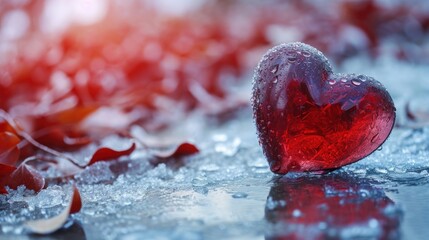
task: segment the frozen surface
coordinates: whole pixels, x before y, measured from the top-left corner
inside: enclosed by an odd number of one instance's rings
[[[428,67],[388,61],[382,58],[373,64],[360,64],[367,61],[361,58],[348,61],[341,70],[345,72],[358,72],[371,75],[385,84],[395,99],[400,127],[395,128],[384,146],[365,159],[323,176],[307,174],[290,174],[281,178],[271,173],[259,147],[249,109],[243,109],[233,120],[219,125],[215,119],[202,119],[197,112],[180,128],[183,132],[194,133],[189,137],[202,149],[200,154],[163,163],[154,163],[143,150],[133,153],[131,158],[109,163],[98,163],[87,169],[76,177],[77,185],[81,192],[84,206],[80,213],[73,215],[69,223],[52,237],[67,237],[71,239],[238,239],[274,239],[281,236],[313,239],[320,236],[344,239],[358,238],[425,239],[429,233],[429,157],[429,126],[410,126],[405,117],[404,104],[413,97],[413,92],[428,93],[429,80],[423,77],[429,74]],[[27,220],[56,215],[64,208],[72,191],[69,185],[53,185],[36,195],[22,188],[0,197],[0,239],[31,239],[37,236],[26,235],[22,223]],[[120,145],[115,138],[109,142]],[[245,87],[243,92],[249,92],[250,87]]]

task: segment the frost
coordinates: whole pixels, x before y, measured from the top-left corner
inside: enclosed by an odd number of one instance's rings
[[[31,198],[28,202],[28,204],[30,209],[41,208],[41,209],[46,208],[50,208],[61,205],[64,203],[64,198],[65,194],[63,189],[59,186],[52,186],[39,192],[35,197]]]
[[[112,164],[110,164],[106,162],[100,162],[94,164],[83,171],[76,176],[76,179],[82,182],[87,184],[102,183],[108,183],[114,180],[115,177],[109,167]]]

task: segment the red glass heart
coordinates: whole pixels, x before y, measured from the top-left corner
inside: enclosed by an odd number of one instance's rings
[[[290,171],[325,171],[338,168],[357,161],[367,156],[379,147],[386,139],[392,130],[395,120],[395,109],[392,99],[385,88],[377,81],[370,77],[353,74],[333,74],[329,62],[321,52],[311,46],[301,43],[291,43],[277,46],[268,51],[259,64],[255,72],[253,87],[252,105],[260,144],[273,172],[280,174],[284,174]]]

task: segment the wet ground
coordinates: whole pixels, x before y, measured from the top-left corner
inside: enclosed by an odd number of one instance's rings
[[[395,129],[383,148],[362,161],[325,175],[303,174],[291,174],[281,177],[271,173],[256,141],[250,111],[244,109],[235,120],[211,128],[195,139],[201,138],[199,142],[203,150],[200,154],[173,162],[162,163],[155,166],[149,164],[143,153],[134,153],[131,161],[125,160],[108,165],[104,163],[95,165],[81,174],[78,186],[82,194],[84,206],[81,212],[73,216],[66,228],[51,236],[44,236],[43,239],[54,239],[59,236],[64,237],[88,239],[217,239],[222,238],[245,239],[275,239],[282,236],[289,238],[313,239],[318,237],[348,239],[362,238],[377,239],[424,239],[428,232],[427,228],[429,208],[427,204],[429,197],[429,149],[428,144],[429,128],[413,129]],[[22,189],[2,198],[2,205],[1,220],[2,238],[37,239],[41,237],[23,235],[22,220],[33,216],[52,215],[59,211],[66,202],[69,186],[53,186],[41,191],[37,196],[25,193]],[[116,171],[122,163],[129,169],[120,174]]]

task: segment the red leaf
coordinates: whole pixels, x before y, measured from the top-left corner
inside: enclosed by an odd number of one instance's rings
[[[81,134],[81,136],[74,136],[76,133],[72,131],[67,131],[60,127],[53,127],[40,136],[35,137],[35,140],[44,145],[48,146],[52,148],[64,150],[75,150],[90,143],[91,143],[92,139],[88,137]]]
[[[80,211],[82,207],[82,203],[80,194],[76,186],[73,186],[73,192],[71,204],[70,209],[70,214],[76,213]]]
[[[10,174],[16,170],[16,167],[3,164],[0,163],[0,194],[7,194],[7,192],[5,188],[5,183],[7,179],[10,175]]]
[[[26,160],[25,162],[21,163],[19,167],[11,174],[10,175],[5,185],[8,186],[13,189],[17,189],[19,185],[23,185],[28,189],[36,191],[34,192],[38,192],[44,187],[45,183],[45,179],[43,177],[37,170],[30,166],[26,164]]]
[[[73,193],[69,203],[67,207],[58,215],[54,217],[47,219],[41,219],[29,221],[25,223],[26,228],[32,233],[43,234],[49,234],[54,232],[60,229],[66,222],[70,214],[74,213],[79,211],[82,205],[79,190],[74,186],[73,189]]]
[[[16,168],[16,167],[4,164],[1,164],[0,162],[0,179],[4,178],[2,177],[6,177],[8,176],[17,169]]]
[[[51,118],[62,125],[71,124],[75,124],[79,123],[90,115],[94,112],[100,107],[96,105],[92,105],[88,106],[77,107],[70,109],[66,110],[49,117]]]
[[[18,159],[19,159],[20,151],[17,146],[21,140],[14,134],[10,132],[1,132],[0,135],[0,163],[6,164],[9,165],[15,165]]]
[[[10,122],[0,120],[1,121],[3,122],[0,122],[0,132],[9,132],[15,135],[17,135],[16,130],[8,123]]]
[[[108,161],[117,159],[122,156],[130,155],[135,149],[137,144],[133,143],[132,144],[128,149],[120,151],[114,150],[110,148],[104,147],[97,150],[93,155],[91,159],[87,165],[89,166],[97,162],[102,161]]]
[[[167,149],[160,151],[155,152],[154,155],[159,158],[171,158],[184,156],[189,155],[191,155],[199,152],[199,150],[195,145],[191,143],[185,142],[174,148]]]

